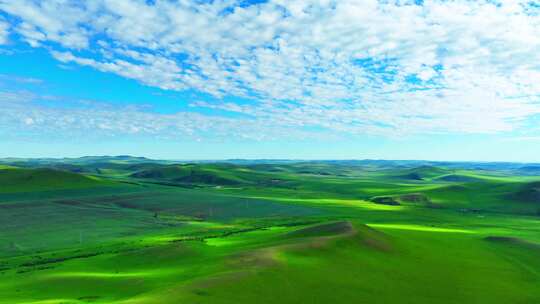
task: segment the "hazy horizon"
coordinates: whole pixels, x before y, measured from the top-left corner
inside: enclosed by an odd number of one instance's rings
[[[157,158],[138,155],[122,154],[116,155],[88,155],[74,156],[56,157],[52,156],[34,157],[6,156],[0,156],[0,160],[7,159],[27,159],[31,160],[48,159],[56,160],[88,158],[120,158],[124,157],[129,158],[141,158],[156,161],[183,162],[213,162],[256,161],[265,162],[263,161],[274,162],[304,162],[319,161],[323,162],[356,161],[360,162],[365,161],[396,162],[410,162],[455,163],[495,163],[540,164],[540,162],[514,161],[495,160],[491,161],[479,160],[445,160],[423,159],[392,159],[370,158],[345,158],[337,159],[327,158],[323,159],[313,158],[216,158],[212,159],[202,158],[185,158],[181,159],[167,158]]]

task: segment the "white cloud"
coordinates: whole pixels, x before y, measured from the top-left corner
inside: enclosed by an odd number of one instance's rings
[[[255,104],[195,103],[199,107],[213,107],[249,115],[259,124],[279,125],[283,127],[314,126],[345,133],[382,133],[387,134],[447,132],[504,132],[517,129],[531,116],[540,114],[540,14],[531,1],[439,1],[424,1],[423,6],[411,5],[412,1],[345,0],[335,1],[276,0],[246,7],[238,6],[239,1],[225,0],[208,2],[156,0],[154,5],[141,0],[93,0],[84,2],[63,0],[15,1],[0,0],[0,9],[20,20],[13,27],[32,46],[46,46],[52,49],[52,55],[61,62],[88,66],[168,90],[196,90],[219,96],[231,95],[255,99]]]
[[[9,24],[1,19],[0,20],[0,45],[7,43],[9,34]]]
[[[266,140],[280,138],[286,132],[288,138],[306,138],[314,135],[300,130],[288,131],[280,126],[274,126],[265,121],[249,119],[235,119],[201,114],[193,112],[182,112],[170,114],[162,114],[148,111],[141,107],[126,106],[120,107],[107,103],[83,100],[74,101],[56,96],[42,96],[22,91],[8,92],[0,91],[0,107],[2,111],[0,118],[0,135],[7,137],[18,137],[22,134],[34,134],[36,139],[42,138],[46,140],[57,137],[69,140],[76,138],[80,140],[104,137],[132,136],[171,139],[180,139],[184,138],[197,139],[212,134],[211,140],[223,140],[229,138],[255,140]],[[57,107],[50,103],[43,103],[51,100],[62,103],[63,107]]]

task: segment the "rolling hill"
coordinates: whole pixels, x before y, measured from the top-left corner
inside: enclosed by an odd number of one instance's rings
[[[287,183],[282,178],[281,174],[253,170],[249,167],[241,166],[230,164],[185,164],[183,165],[173,165],[157,166],[135,172],[130,176],[133,178],[152,181],[165,181],[171,183],[197,185],[230,186],[247,185],[271,185],[275,186]]]
[[[518,190],[508,195],[508,198],[521,202],[536,204],[540,209],[540,182],[532,182],[521,185]]]
[[[423,180],[436,178],[445,175],[452,173],[452,170],[447,169],[438,167],[425,165],[426,166],[422,166],[409,169],[401,170],[401,172],[395,175],[395,170],[391,170],[390,176],[399,179],[419,181]]]
[[[0,169],[0,193],[23,192],[42,191],[63,189],[86,188],[112,185],[115,183],[95,177],[70,172],[45,168],[39,169],[7,168],[9,169]]]

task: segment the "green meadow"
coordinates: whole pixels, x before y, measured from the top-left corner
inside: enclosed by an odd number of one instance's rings
[[[540,303],[540,173],[520,171],[518,166],[484,166],[480,164],[373,162],[368,161],[177,163],[132,159],[91,158],[59,161],[9,160],[0,163],[0,303],[56,304],[61,303],[334,303],[510,303]]]

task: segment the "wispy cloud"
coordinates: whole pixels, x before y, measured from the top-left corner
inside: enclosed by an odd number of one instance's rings
[[[22,77],[15,75],[4,74],[0,74],[0,84],[3,82],[13,82],[23,84],[31,84],[35,85],[36,84],[41,84],[45,82],[41,79],[36,78],[32,77]]]
[[[47,135],[46,139],[55,138],[66,140],[76,138],[80,140],[107,137],[112,138],[122,136],[148,137],[166,139],[177,139],[206,140],[211,134],[211,140],[222,140],[228,138],[234,138],[238,140],[268,140],[285,137],[290,138],[308,138],[314,134],[300,130],[286,130],[281,126],[275,126],[263,120],[237,119],[206,115],[193,112],[182,112],[171,114],[162,114],[149,111],[146,107],[126,106],[118,106],[113,104],[86,100],[72,100],[57,96],[41,96],[25,91],[18,91],[12,92],[0,91],[0,106],[2,110],[0,117],[0,134],[6,137],[18,137],[22,135],[29,136],[39,140],[40,135]]]
[[[405,1],[347,0],[335,1],[275,0],[253,5],[240,5],[246,1],[223,0],[206,2],[190,1],[94,0],[90,1],[30,0],[11,1],[0,0],[0,9],[16,20],[11,26],[20,38],[35,47],[46,47],[57,60],[95,68],[167,90],[194,90],[218,97],[235,96],[251,99],[251,104],[209,101],[192,103],[194,108],[214,108],[248,115],[245,121],[263,134],[280,128],[287,134],[291,127],[315,127],[338,133],[360,133],[391,134],[444,132],[471,133],[507,132],[521,128],[526,120],[540,113],[540,34],[540,8],[534,1],[464,1]],[[178,129],[205,128],[195,113],[183,113],[181,117],[159,116],[163,122],[142,128],[150,133],[163,131],[178,121],[186,122]],[[213,121],[229,127],[229,118],[220,117]],[[97,112],[91,115],[108,116]],[[90,122],[90,112],[85,115]]]
[[[4,20],[0,18],[0,45],[5,44],[7,43],[9,34],[9,23],[5,22]]]

